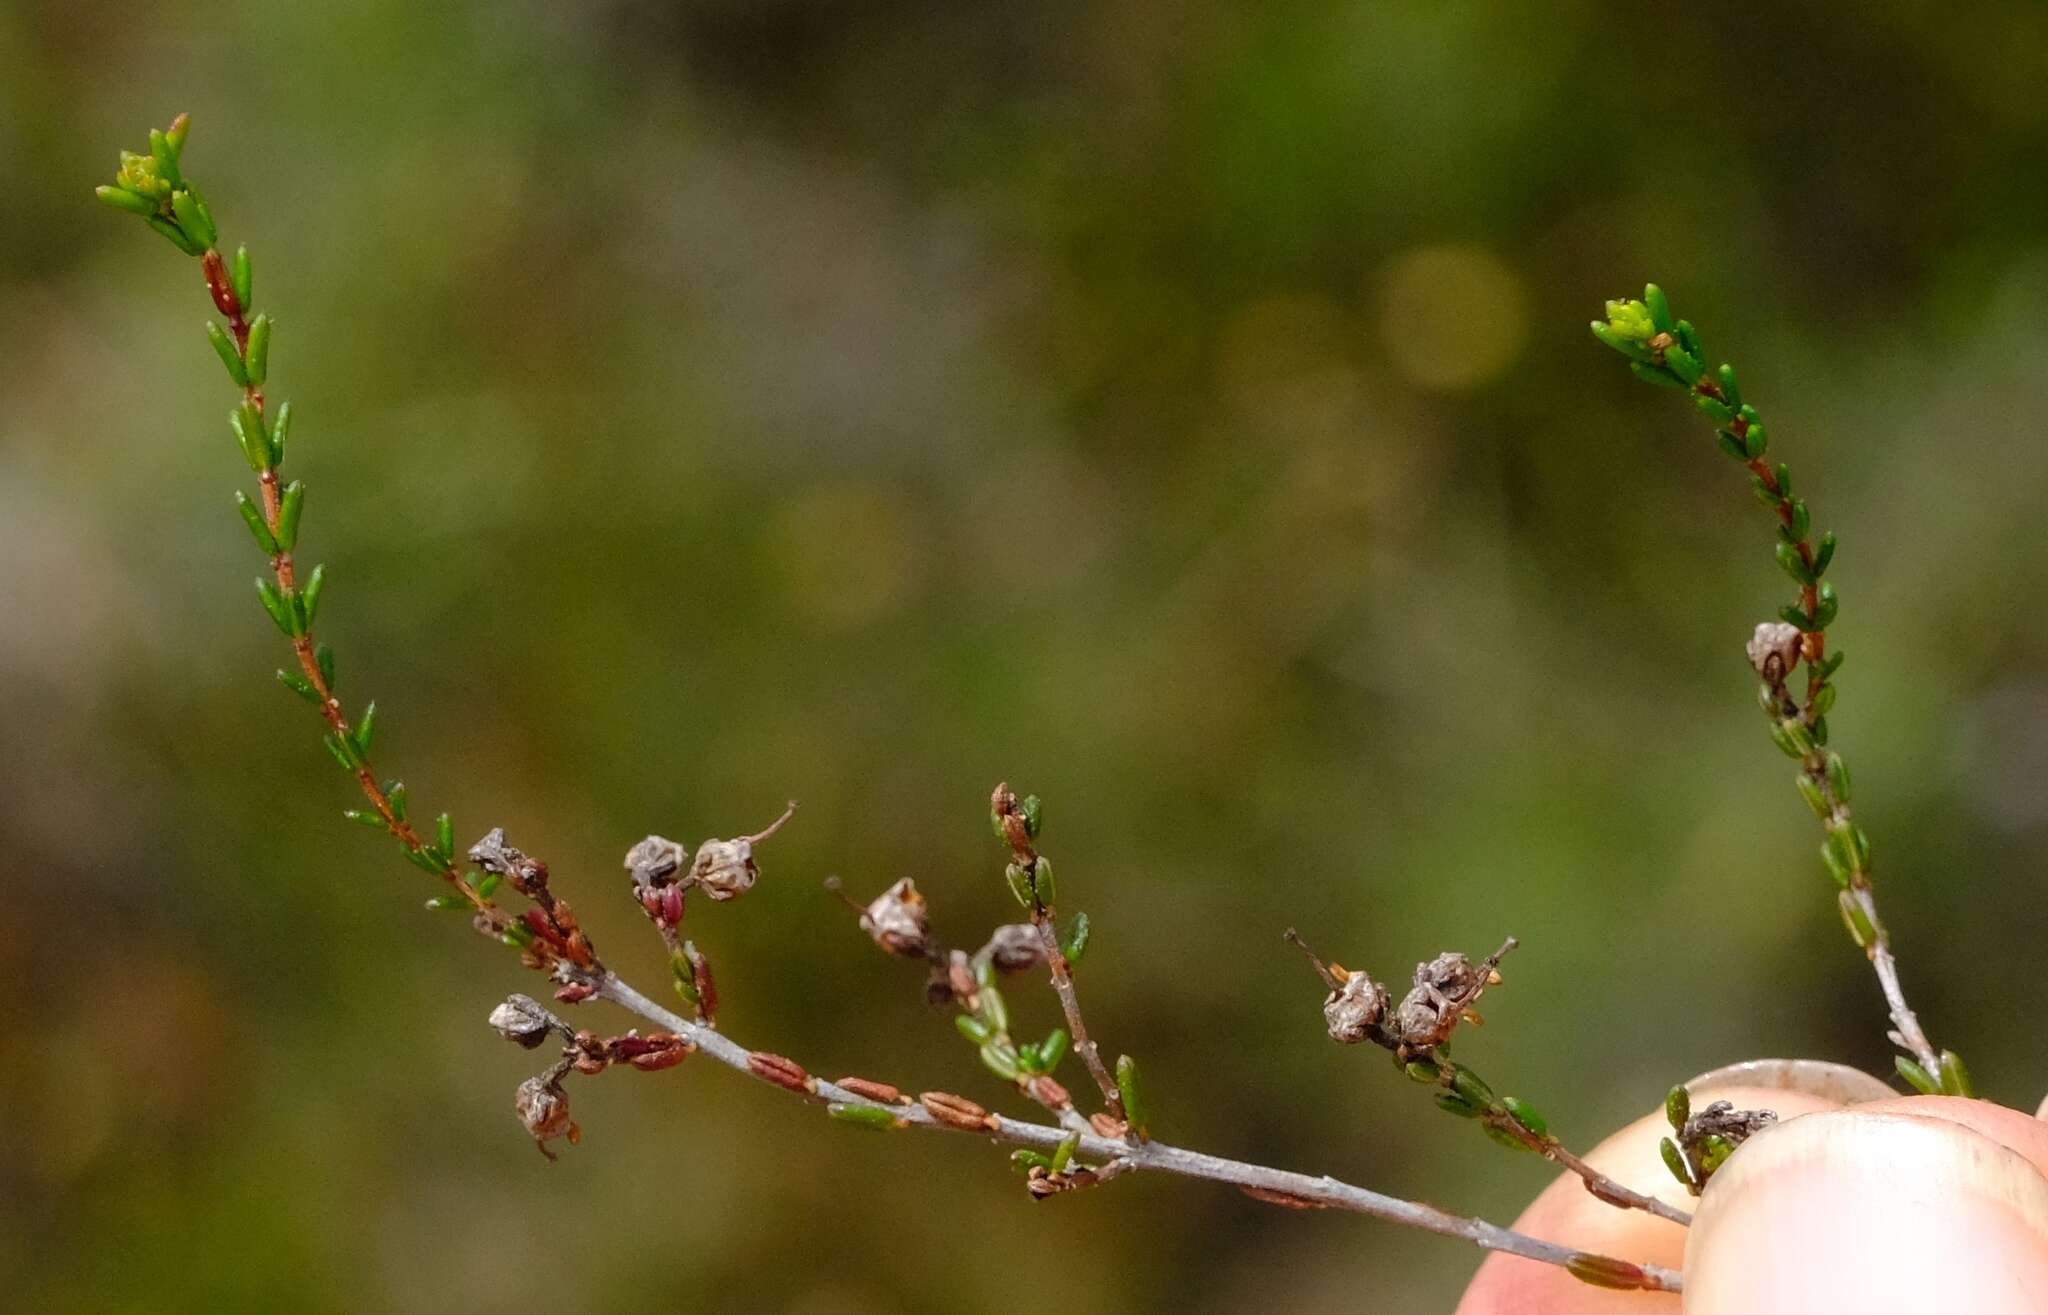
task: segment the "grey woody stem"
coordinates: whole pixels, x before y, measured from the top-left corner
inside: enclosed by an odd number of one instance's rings
[[[1094,1159],[1231,1185],[1263,1197],[1308,1206],[1344,1209],[1469,1242],[1481,1248],[1570,1269],[1575,1273],[1598,1272],[1613,1286],[1615,1275],[1639,1275],[1633,1286],[1656,1291],[1682,1291],[1682,1275],[1667,1268],[1597,1256],[1424,1204],[1407,1201],[1337,1180],[1242,1162],[1151,1141],[1137,1143],[1090,1134],[1080,1134],[1077,1153]],[[594,986],[598,995],[686,1039],[704,1055],[738,1071],[761,1076],[749,1062],[751,1052],[725,1034],[701,1026],[651,1000],[609,970],[576,977]],[[829,1081],[813,1078],[808,1082],[812,1100],[884,1110],[908,1127],[960,1131],[917,1105],[882,1104]],[[1051,1153],[1075,1133],[1063,1127],[1030,1123],[994,1115],[994,1127],[975,1134],[996,1141]]]
[[[1102,1061],[1097,1044],[1090,1036],[1082,1016],[1070,965],[1058,942],[1053,909],[1041,905],[1032,911],[1032,921],[1046,956],[1051,982],[1061,1005],[1073,1043],[1073,1047],[1102,1093],[1106,1107],[1112,1115],[1121,1118],[1125,1116],[1118,1084]]]

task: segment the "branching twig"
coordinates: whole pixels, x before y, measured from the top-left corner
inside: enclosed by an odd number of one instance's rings
[[[1223,1183],[1260,1193],[1368,1215],[1466,1241],[1483,1248],[1567,1268],[1583,1279],[1606,1286],[1677,1292],[1683,1288],[1681,1275],[1667,1268],[1586,1253],[1422,1203],[1406,1201],[1337,1180],[1247,1163],[1151,1141],[1136,1143],[1090,1134],[1078,1136],[1078,1152],[1111,1164],[1124,1160],[1132,1170],[1148,1170]],[[840,1084],[809,1076],[787,1059],[770,1065],[723,1033],[704,1028],[654,1002],[611,971],[587,979],[598,995],[680,1036],[709,1058],[818,1103],[872,1110],[905,1127],[972,1132],[1003,1143],[1051,1153],[1077,1134],[1060,1127],[1027,1123],[990,1113],[984,1125],[966,1128],[939,1118],[919,1104],[885,1104]]]
[[[1788,466],[1768,463],[1769,435],[1755,407],[1745,402],[1733,367],[1724,363],[1711,372],[1694,326],[1675,317],[1661,288],[1647,285],[1643,299],[1607,302],[1607,320],[1592,323],[1594,336],[1629,358],[1631,371],[1646,381],[1684,391],[1719,426],[1716,437],[1724,453],[1747,469],[1756,497],[1778,520],[1777,562],[1799,587],[1798,601],[1780,609],[1780,622],[1759,625],[1748,649],[1751,662],[1764,682],[1760,697],[1778,747],[1800,763],[1797,787],[1824,827],[1823,861],[1839,888],[1838,905],[1849,933],[1871,962],[1894,1025],[1888,1037],[1912,1057],[1898,1056],[1899,1072],[1921,1090],[1969,1094],[1967,1072],[1953,1052],[1935,1050],[1905,997],[1887,929],[1878,912],[1870,874],[1868,837],[1850,816],[1848,771],[1840,754],[1828,748],[1828,713],[1837,698],[1833,680],[1844,655],[1827,653],[1827,632],[1840,606],[1834,586],[1823,578],[1832,562],[1837,540],[1831,531],[1814,540],[1806,501],[1794,495]],[[1803,660],[1808,668],[1803,703],[1786,688],[1794,666]]]

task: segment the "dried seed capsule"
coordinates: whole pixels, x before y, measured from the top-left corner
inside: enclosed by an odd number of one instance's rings
[[[1353,972],[1324,1000],[1323,1009],[1327,1032],[1332,1039],[1343,1044],[1354,1044],[1367,1039],[1386,1013],[1389,998],[1386,989],[1362,972]]]
[[[548,1012],[534,1000],[523,994],[514,994],[494,1008],[489,1016],[489,1024],[503,1036],[527,1049],[535,1049],[544,1042],[553,1024]]]
[[[1766,680],[1774,683],[1783,680],[1791,671],[1799,658],[1801,630],[1795,626],[1781,621],[1758,624],[1746,647],[1747,656],[1753,668]]]
[[[929,918],[927,903],[911,879],[906,877],[896,882],[869,904],[859,918],[859,925],[886,953],[909,958],[923,958],[930,949],[928,928]]]
[[[1648,1277],[1640,1266],[1621,1260],[1585,1253],[1571,1255],[1564,1268],[1580,1281],[1593,1286],[1624,1290],[1646,1289],[1651,1286]]]
[[[515,1097],[515,1111],[521,1123],[535,1140],[541,1152],[551,1160],[555,1158],[546,1143],[557,1138],[566,1137],[573,1142],[578,1139],[578,1130],[570,1118],[568,1102],[558,1083],[536,1075],[519,1084]]]
[[[1036,928],[1028,924],[1007,924],[996,929],[978,957],[985,956],[998,973],[1013,974],[1041,966],[1045,961],[1044,948]]]
[[[688,856],[685,846],[658,835],[649,835],[626,852],[624,865],[637,889],[668,885],[675,880]]]

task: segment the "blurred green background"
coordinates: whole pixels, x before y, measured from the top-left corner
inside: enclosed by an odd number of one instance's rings
[[[1742,641],[1786,596],[1765,518],[1682,401],[1640,385],[1584,332],[1601,301],[1656,277],[1742,377],[1823,525],[1841,532],[1838,713],[1912,996],[1993,1097],[2031,1107],[2042,1093],[2039,861],[2048,833],[2046,538],[2048,14],[2039,4],[1739,4],[1672,13],[1589,3],[923,4],[26,3],[0,7],[0,824],[9,1007],[0,1030],[0,1287],[21,1311],[522,1311],[567,1292],[581,1310],[864,1312],[1447,1308],[1477,1259],[1459,1244],[1162,1178],[1032,1206],[996,1151],[962,1140],[859,1137],[706,1063],[574,1084],[585,1144],[546,1166],[510,1116],[512,1087],[537,1065],[482,1025],[497,998],[536,983],[423,899],[422,876],[336,815],[350,802],[305,711],[269,679],[284,652],[247,585],[259,564],[228,502],[239,475],[196,265],[89,197],[148,126],[193,111],[188,163],[279,324],[271,390],[297,411],[293,454],[346,694],[381,702],[380,760],[469,841],[494,824],[547,860],[609,960],[656,988],[663,966],[619,865],[642,834],[735,835],[803,800],[745,902],[691,910],[737,1037],[840,1071],[1001,1097],[905,966],[878,956],[818,886],[916,877],[956,941],[1010,912],[984,802],[998,778],[1043,794],[1064,898],[1096,925],[1083,991],[1106,1044],[1144,1057],[1168,1138],[1508,1218],[1549,1176],[1438,1114],[1376,1054],[1331,1047],[1283,926],[1384,975],[1440,950],[1525,941],[1464,1058],[1586,1144],[1700,1069],[1763,1054],[1889,1065],[1877,988],[1839,928],[1808,817],[1754,707]],[[1014,990],[1029,1031],[1052,1023],[1048,993]]]

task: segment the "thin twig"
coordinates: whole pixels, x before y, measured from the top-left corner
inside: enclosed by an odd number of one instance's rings
[[[1105,1161],[1127,1160],[1131,1167],[1223,1183],[1355,1212],[1467,1241],[1481,1248],[1567,1268],[1583,1268],[1593,1260],[1608,1274],[1635,1271],[1644,1290],[1682,1291],[1682,1275],[1667,1268],[1600,1257],[1421,1203],[1407,1201],[1325,1176],[1315,1176],[1238,1161],[1150,1141],[1135,1143],[1081,1133],[1076,1153]],[[595,987],[596,994],[686,1039],[705,1055],[730,1068],[760,1076],[749,1064],[749,1051],[726,1035],[700,1026],[649,999],[610,970],[594,976],[576,975]],[[959,1131],[916,1105],[882,1104],[824,1079],[811,1079],[806,1096],[816,1101],[883,1109],[909,1127]],[[1050,1153],[1075,1133],[1069,1129],[991,1115],[994,1126],[976,1132],[995,1141]]]

